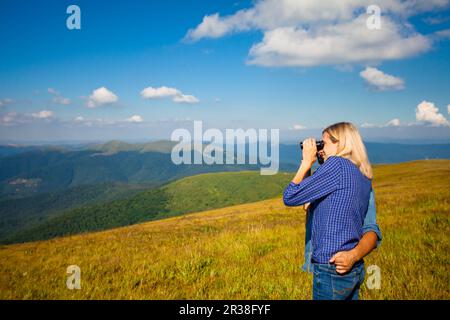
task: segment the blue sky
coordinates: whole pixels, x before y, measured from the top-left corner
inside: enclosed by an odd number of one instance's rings
[[[365,140],[388,141],[413,139],[428,142],[450,142],[449,106],[450,102],[450,9],[447,1],[431,1],[426,5],[411,0],[407,8],[398,8],[398,0],[369,1],[381,7],[381,32],[370,41],[366,41],[369,30],[358,31],[358,19],[366,19],[365,6],[348,0],[343,6],[329,0],[328,6],[320,7],[309,0],[299,1],[298,8],[289,8],[289,1],[253,1],[45,1],[1,0],[0,9],[0,141],[24,141],[107,140],[112,139],[135,140],[168,139],[175,128],[192,128],[192,120],[202,120],[205,127],[223,128],[279,128],[282,142],[318,135],[325,126],[340,121],[350,121],[358,126]],[[72,4],[78,5],[81,11],[81,30],[68,30],[66,8]],[[328,39],[332,46],[322,45],[321,40]],[[154,89],[143,96],[142,91],[150,87]],[[295,12],[286,17],[279,12]]]

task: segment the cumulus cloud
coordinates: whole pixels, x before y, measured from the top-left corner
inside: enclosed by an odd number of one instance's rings
[[[373,0],[330,0],[326,1],[304,0],[300,1],[284,0],[258,0],[252,8],[239,10],[234,14],[222,17],[217,13],[206,15],[198,26],[192,29],[188,30],[186,36],[189,40],[196,41],[203,38],[217,38],[231,33],[244,31],[252,29],[259,29],[264,30],[273,29],[280,27],[302,25],[310,25],[319,22],[326,22],[330,23],[348,20],[354,17],[355,12],[365,11],[368,6],[374,4]],[[378,0],[376,4],[386,13],[399,15],[403,17],[407,17],[424,12],[434,10],[445,9],[450,2],[447,0],[430,0],[426,1],[414,0]]]
[[[22,113],[13,111],[7,113],[0,116],[0,125],[11,126],[22,124],[25,124],[39,121],[43,121],[47,122],[49,121],[53,121],[53,117],[54,115],[52,111],[48,110],[44,110],[33,113]]]
[[[111,91],[109,90],[105,87],[101,87],[99,88],[94,90],[88,98],[86,105],[89,108],[95,108],[102,105],[109,104],[113,103],[118,101],[118,96]]]
[[[353,20],[338,24],[320,25],[311,29],[307,29],[292,27],[284,27],[266,31],[261,42],[252,46],[250,50],[248,63],[265,66],[300,66],[307,67],[321,65],[336,65],[357,63],[364,64],[370,64],[381,61],[399,59],[411,56],[427,51],[431,46],[430,42],[426,37],[416,33],[412,33],[408,36],[403,36],[398,25],[386,17],[383,21],[383,27],[379,30],[369,30],[366,25],[366,16],[362,15]]]
[[[134,115],[129,118],[124,121],[135,123],[138,123],[143,122],[143,118],[139,115]]]
[[[218,13],[210,15],[204,16],[203,20],[196,28],[188,30],[188,32],[184,39],[187,41],[196,41],[203,38],[218,38],[223,36],[228,33],[236,31],[240,31],[249,30],[252,24],[251,17],[252,14],[251,11],[242,10],[231,16],[223,18],[220,17]]]
[[[404,126],[408,127],[415,126],[422,126],[443,127],[450,126],[450,121],[446,119],[444,115],[440,113],[438,109],[433,102],[423,101],[418,104],[415,110],[415,117],[416,121],[405,123],[401,123],[399,119],[396,118],[391,120],[384,124],[375,124],[366,122],[360,125],[363,128],[374,128],[395,127]],[[450,105],[448,105],[447,108],[448,113],[450,114]]]
[[[177,89],[163,86],[158,88],[148,87],[146,88],[141,91],[141,96],[146,99],[161,98],[171,97],[180,94],[180,91]]]
[[[31,116],[35,118],[41,119],[45,119],[50,118],[53,116],[53,112],[48,110],[43,110],[36,113],[32,113]]]
[[[118,120],[101,118],[95,118],[87,119],[82,116],[78,116],[71,121],[70,123],[74,125],[80,126],[95,127],[106,127],[117,126],[122,127],[134,123],[143,123],[144,121],[143,117],[139,115],[133,115],[130,117],[122,120]]]
[[[376,68],[371,67],[367,67],[367,68],[360,72],[360,76],[372,87],[376,89],[381,91],[390,90],[399,90],[404,89],[404,81],[400,78],[387,74],[381,71]]]
[[[47,92],[48,91],[52,96],[53,94],[53,100],[52,98],[53,103],[58,104],[65,105],[69,105],[71,102],[72,101],[68,98],[63,97],[60,93],[60,92],[53,88],[48,88]]]
[[[420,122],[431,124],[433,126],[449,126],[450,122],[441,114],[433,102],[423,101],[416,107],[416,120]]]
[[[362,124],[361,125],[362,128],[376,128],[393,127],[397,127],[401,125],[400,121],[398,118],[394,118],[396,119],[393,119],[384,124],[382,124],[380,125],[366,122]]]
[[[12,102],[12,99],[6,98],[2,99],[0,99],[0,107],[3,107]]]
[[[150,87],[145,88],[141,92],[141,97],[145,99],[169,98],[176,103],[183,103],[194,104],[199,102],[199,99],[192,95],[186,95],[182,93],[179,89],[163,86],[158,88]]]
[[[378,127],[380,126],[372,123],[365,122],[361,124],[361,127],[364,128],[373,128]]]
[[[400,120],[396,118],[397,119],[393,119],[387,122],[385,126],[389,127],[392,126],[400,126]]]
[[[1,116],[0,121],[1,124],[5,125],[9,125],[15,123],[18,118],[18,115],[20,115],[16,112],[9,112]]]
[[[53,102],[57,104],[68,105],[72,102],[71,101],[69,98],[59,97],[54,97],[53,100]]]
[[[440,30],[436,32],[435,31],[435,35],[439,37],[439,38],[446,39],[450,39],[450,29],[443,29],[445,30]]]
[[[116,125],[128,122],[129,121],[123,120],[119,121],[110,119],[99,118],[91,119],[87,119],[81,116],[79,116],[74,119],[73,118],[72,124],[74,124],[78,126],[95,127],[99,127],[116,126]]]
[[[379,0],[376,4],[382,9],[381,28],[377,30],[368,30],[366,22],[369,16],[366,12],[366,8],[373,4],[373,0],[350,0],[346,1],[336,0],[325,1],[307,0],[302,1],[282,0],[259,0],[251,8],[240,10],[228,16],[221,16],[217,13],[205,16],[200,24],[186,33],[185,40],[196,41],[205,38],[218,38],[230,34],[252,30],[261,30],[264,36],[262,41],[252,46],[250,50],[248,63],[265,66],[311,66],[327,64],[335,65],[356,63],[367,64],[417,55],[430,49],[431,40],[415,31],[407,19],[420,13],[447,8],[450,0],[417,1],[413,0]]]
[[[295,130],[301,130],[306,129],[306,127],[302,125],[298,124],[294,124],[293,127],[292,127],[288,129]]]
[[[195,96],[191,95],[186,95],[182,94],[173,97],[173,101],[179,103],[186,103],[191,104],[198,103],[199,101]]]

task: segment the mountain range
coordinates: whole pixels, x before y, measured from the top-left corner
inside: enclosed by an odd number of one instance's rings
[[[147,143],[129,143],[116,140],[104,143],[70,146],[61,145],[39,146],[0,146],[0,242],[7,243],[45,239],[70,234],[112,228],[197,211],[264,199],[275,196],[287,183],[301,161],[301,148],[295,144],[279,146],[279,173],[273,176],[262,176],[259,171],[260,165],[240,164],[229,165],[187,164],[176,165],[172,162],[171,151],[176,142],[163,140]],[[414,145],[366,143],[369,158],[374,166],[384,163],[404,162],[422,159],[450,159],[450,145]],[[190,150],[192,156],[198,151]],[[250,150],[247,143],[246,151]],[[317,168],[317,162],[312,169]]]

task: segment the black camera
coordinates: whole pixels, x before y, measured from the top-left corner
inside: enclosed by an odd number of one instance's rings
[[[323,140],[316,140],[316,143],[317,151],[321,151],[324,147],[324,144]],[[317,152],[317,155],[318,161],[320,165],[323,164],[324,160],[322,156]],[[303,148],[303,142],[300,142],[300,146],[302,150]]]

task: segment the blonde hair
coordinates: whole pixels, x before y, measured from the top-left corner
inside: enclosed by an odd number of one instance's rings
[[[336,156],[339,156],[348,159],[357,166],[362,173],[364,175],[371,180],[373,179],[373,174],[371,165],[368,158],[365,146],[358,130],[352,123],[346,122],[340,122],[329,126],[322,131],[322,134],[326,132],[328,133],[332,142],[338,144]]]

